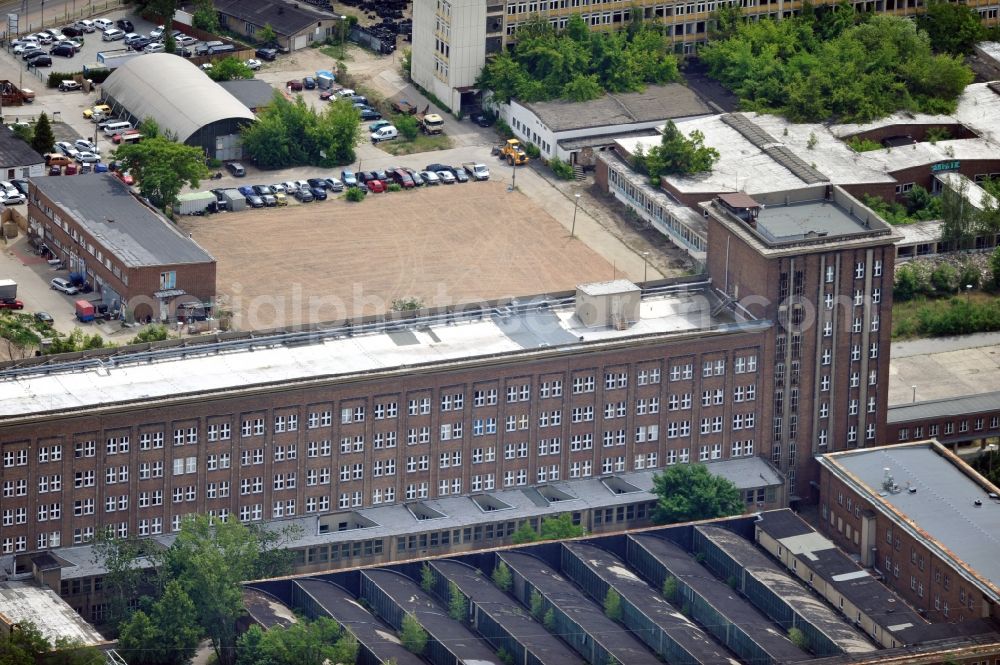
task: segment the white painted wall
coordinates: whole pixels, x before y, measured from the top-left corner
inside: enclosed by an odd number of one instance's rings
[[[460,94],[456,88],[473,86],[485,62],[486,6],[485,0],[413,0],[413,38],[411,52],[411,77],[415,83],[433,94],[454,112],[460,107]],[[447,76],[439,76],[435,71],[435,41],[438,37],[446,39],[449,47]],[[451,12],[441,11],[441,16],[449,22],[450,34],[446,35],[437,33],[438,4],[447,2]]]

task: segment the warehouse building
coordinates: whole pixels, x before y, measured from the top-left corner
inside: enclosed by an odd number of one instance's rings
[[[3,179],[8,181],[16,179],[32,178],[45,175],[45,158],[31,147],[29,143],[19,138],[11,131],[5,131],[0,134],[0,172],[4,175]]]
[[[821,459],[821,525],[827,535],[842,549],[858,556],[862,564],[878,572],[890,587],[935,623],[963,622],[971,618],[997,618],[1000,614],[1000,562],[997,557],[996,533],[1000,533],[1000,490],[935,440],[825,455]]]
[[[341,21],[337,15],[317,11],[307,6],[282,0],[214,0],[214,6],[218,14],[220,27],[259,42],[259,34],[267,25],[274,31],[277,44],[284,51],[296,51],[337,35]]]
[[[217,84],[195,65],[182,57],[166,53],[144,54],[123,64],[112,73],[101,87],[102,102],[112,107],[114,114],[126,116],[135,125],[147,118],[155,119],[162,132],[169,132],[179,142],[202,148],[206,157],[225,161],[242,158],[240,129],[255,120],[254,114],[233,95]]]
[[[423,656],[434,665],[475,662],[495,663],[502,654],[504,661],[528,665],[572,665],[613,662],[641,665],[666,662],[693,665],[763,665],[816,662],[831,665],[878,662],[917,665],[991,663],[1000,652],[1000,637],[995,626],[977,620],[919,643],[889,647],[871,643],[836,614],[836,608],[792,580],[753,543],[756,516],[743,516],[647,529],[641,532],[608,534],[407,561],[393,565],[253,582],[246,586],[252,592],[264,592],[308,616],[329,616],[358,638],[361,663],[386,662],[396,645],[392,632],[398,631],[404,613],[410,613],[426,630],[430,640]],[[779,576],[768,591],[771,604],[783,603],[796,607],[807,601],[795,625],[808,619],[828,631],[842,651],[799,650],[784,633],[790,626],[774,619],[764,607],[748,607],[765,596],[751,589],[731,589],[727,573],[699,563],[695,529],[717,530],[768,562]],[[680,576],[677,594],[664,594],[663,583],[668,568]],[[420,660],[399,651],[399,665],[416,665]],[[620,614],[607,600],[612,589],[620,596]],[[753,573],[767,582],[769,573],[752,562]]]

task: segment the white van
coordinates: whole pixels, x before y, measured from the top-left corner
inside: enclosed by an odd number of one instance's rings
[[[102,41],[110,42],[124,39],[125,36],[125,32],[117,28],[112,28],[105,30],[102,34]]]
[[[382,141],[392,140],[398,137],[398,131],[393,125],[386,125],[371,133],[371,139],[373,143],[378,143]]]
[[[104,132],[108,137],[134,128],[130,122],[121,121],[119,122],[114,122],[106,124],[104,128]]]

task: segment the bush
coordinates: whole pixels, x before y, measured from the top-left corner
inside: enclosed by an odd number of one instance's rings
[[[402,190],[402,188],[399,184],[394,182],[395,183],[390,183],[387,188],[387,191],[392,192],[397,192]]]
[[[959,284],[960,288],[964,289],[971,285],[973,288],[977,288],[981,285],[982,275],[978,267],[969,262],[962,264],[959,271]]]
[[[849,147],[856,152],[860,153],[863,152],[879,150],[883,148],[883,146],[879,142],[857,137],[853,137],[847,141]]]
[[[449,605],[448,614],[453,620],[464,623],[468,617],[468,601],[455,582],[449,582]]]
[[[400,135],[407,140],[413,141],[419,133],[419,125],[415,117],[408,115],[400,115],[395,118],[394,125],[397,129]]]
[[[544,616],[545,610],[545,605],[544,600],[538,590],[534,588],[530,595],[530,611],[533,617],[540,619]]]
[[[495,126],[498,133],[505,139],[513,138],[514,134],[510,126],[501,118],[497,118]]]
[[[942,263],[935,268],[930,277],[931,284],[936,292],[941,295],[953,294],[957,292],[959,287],[958,274],[954,267],[946,263]]]
[[[928,290],[928,285],[924,282],[920,273],[913,265],[902,265],[896,269],[894,290],[893,291],[894,299],[901,302],[911,300],[921,295],[925,294]]]
[[[676,578],[672,576],[668,576],[663,583],[662,590],[662,594],[665,599],[670,602],[675,602],[677,599],[679,591],[679,586]]]
[[[510,569],[502,560],[494,569],[492,576],[492,580],[497,587],[506,592],[509,592],[512,586],[512,577]]]
[[[992,254],[989,262],[992,281],[992,289],[1000,289],[1000,247],[997,247]]]
[[[412,614],[406,614],[402,622],[402,627],[400,638],[402,644],[409,652],[419,655],[423,653],[426,647],[428,640],[428,635],[426,631]]]
[[[524,146],[525,151],[530,158],[534,159],[538,159],[541,155],[540,149],[532,143],[525,143]]]
[[[86,72],[81,71],[73,72],[50,72],[46,82],[46,87],[51,88],[58,88],[59,84],[64,80],[73,80],[78,76],[83,78],[92,80],[95,84],[103,83],[111,74],[111,70],[102,68],[98,69],[90,69]]]
[[[623,612],[621,604],[621,597],[619,593],[613,589],[609,588],[604,599],[604,607],[605,615],[610,619],[614,621],[621,621]]]
[[[549,165],[555,175],[562,180],[572,180],[576,177],[573,168],[569,163],[562,160],[558,157],[554,157],[550,160]]]
[[[789,639],[794,645],[803,650],[807,651],[809,647],[809,643],[808,639],[803,631],[796,627],[792,627],[788,632]]]
[[[420,584],[422,589],[429,594],[433,593],[436,581],[433,572],[427,563],[424,563],[421,568],[421,580]]]
[[[345,195],[345,200],[352,202],[358,202],[363,201],[366,195],[366,192],[362,190],[357,186],[347,188]]]

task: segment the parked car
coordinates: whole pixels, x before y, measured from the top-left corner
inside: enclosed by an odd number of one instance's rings
[[[316,83],[315,79],[311,76],[305,76],[302,81],[303,87],[307,90],[312,90],[316,88]]]
[[[309,184],[306,180],[299,180],[295,182],[299,190],[300,189],[310,189],[310,185]]]
[[[133,176],[127,171],[123,172],[119,171],[116,171],[115,174],[125,185],[132,186],[135,182]]]
[[[441,170],[435,172],[438,176],[443,184],[455,184],[456,180],[455,176],[450,171],[446,170]]]
[[[366,180],[365,184],[369,192],[374,193],[382,193],[386,191],[386,185],[384,181],[377,179],[372,179],[370,180]]]
[[[27,196],[29,189],[29,182],[26,180],[20,179],[16,179],[11,182],[18,191],[23,195]]]
[[[191,36],[184,34],[176,36],[175,41],[178,47],[183,47],[190,46],[196,43],[198,40]]]
[[[284,188],[284,191],[289,194],[293,194],[293,195],[297,192],[299,188],[297,184],[293,181],[288,181],[281,183]]]
[[[51,56],[44,54],[37,54],[35,57],[29,58],[28,63],[30,66],[38,68],[39,67],[51,67],[53,62]]]
[[[54,322],[53,317],[46,312],[42,311],[34,313],[35,320],[43,324],[51,326]]]
[[[96,28],[94,22],[88,19],[82,19],[75,22],[74,26],[79,28],[87,33],[91,33],[95,32]]]
[[[90,108],[84,109],[83,113],[83,117],[87,119],[91,119],[98,113],[105,117],[111,113],[111,107],[105,104],[100,104]]]
[[[0,192],[0,202],[4,205],[19,205],[26,202],[25,196],[19,192],[3,191],[5,192]]]
[[[62,43],[55,46],[49,51],[49,55],[64,57],[72,57],[75,55],[76,51],[72,45],[67,43]]]
[[[245,196],[249,196],[256,193],[252,185],[244,185],[237,188],[240,193]]]
[[[276,191],[273,195],[276,201],[277,206],[285,206],[288,204],[288,200],[287,196],[285,192],[280,192]]]
[[[321,178],[308,178],[307,182],[310,188],[319,188],[325,190],[328,185],[325,179]]]
[[[472,115],[470,118],[475,124],[486,129],[495,123],[496,119],[492,114],[481,112]]]
[[[327,200],[327,195],[325,187],[311,187],[310,191],[315,201],[316,200]]]
[[[353,171],[349,170],[342,170],[340,176],[341,174],[341,179],[346,187],[350,187],[357,186],[358,180]]]
[[[136,41],[145,37],[141,34],[137,33],[127,33],[123,39],[124,44],[129,47]]]
[[[303,203],[307,203],[313,201],[314,198],[309,188],[297,188],[294,194],[295,198],[299,201]]]
[[[277,50],[272,48],[258,48],[255,53],[256,57],[268,61],[274,61],[277,56]]]
[[[75,162],[66,165],[64,169],[64,175],[75,175],[80,171],[78,166]]]
[[[50,281],[50,288],[61,292],[68,295],[74,295],[79,293],[79,289],[66,279],[57,276]]]
[[[152,43],[148,44],[142,49],[144,53],[160,53],[165,52],[166,47],[163,43],[157,42]]]
[[[376,110],[370,107],[365,107],[360,109],[360,119],[363,121],[378,120],[382,118],[382,114]]]
[[[155,42],[149,38],[140,36],[139,38],[132,41],[128,46],[128,47],[137,52],[142,52],[145,47]]]
[[[263,208],[265,205],[263,198],[256,194],[250,194],[245,197],[248,205],[253,208]]]
[[[331,191],[337,193],[344,191],[344,183],[340,180],[334,177],[330,177],[325,179],[327,186],[326,188]]]
[[[83,164],[92,164],[96,163],[100,161],[100,157],[92,152],[80,152],[76,155],[75,160]]]
[[[373,122],[368,126],[369,132],[375,132],[384,127],[389,126],[392,124],[390,121],[382,119],[377,121]]]
[[[384,141],[393,140],[398,137],[398,130],[392,125],[388,125],[380,128],[369,135],[373,144],[377,144]]]
[[[165,25],[158,25],[157,27],[150,31],[150,37],[153,39],[159,39],[164,36],[165,30]]]
[[[457,182],[462,183],[466,183],[470,180],[468,175],[463,168],[451,167],[450,171],[454,176]]]
[[[302,81],[298,80],[289,80],[286,84],[290,91],[294,92],[303,90],[303,85]]]
[[[23,309],[24,305],[22,301],[15,298],[9,298],[5,299],[0,299],[0,309],[21,310]]]
[[[234,162],[230,162],[226,163],[227,170],[235,177],[244,177],[246,174],[245,169],[240,163]]]
[[[84,31],[80,28],[73,26],[68,26],[61,29],[62,34],[68,37],[79,37],[83,35]]]
[[[87,151],[91,152],[95,154],[100,154],[100,150],[96,144],[91,141],[87,139],[77,139],[73,144],[76,149],[82,151]]]
[[[100,18],[93,20],[93,24],[97,29],[102,31],[106,31],[114,27],[114,23],[110,19],[104,18]]]
[[[390,175],[393,181],[405,189],[415,187],[415,183],[412,177],[407,172],[400,168],[398,168],[390,172]]]
[[[62,166],[58,165],[52,165],[49,167],[48,174],[50,176],[58,176],[62,175]]]
[[[253,185],[253,192],[255,193],[263,199],[265,206],[270,207],[277,205],[277,201],[271,188],[267,185]]]
[[[134,25],[130,20],[126,19],[118,19],[115,23],[116,27],[126,32],[132,32],[134,29]]]
[[[33,54],[44,53],[44,52],[40,44],[28,44],[23,47],[20,53],[23,60],[28,60]]]
[[[55,143],[54,148],[56,150],[64,155],[70,156],[69,153],[75,150],[75,145],[67,141],[60,141]]]
[[[440,177],[436,173],[432,171],[422,171],[418,173],[424,181],[426,185],[439,185],[441,181]]]
[[[418,171],[408,167],[403,167],[403,170],[413,179],[414,185],[418,187],[422,186],[426,183]]]
[[[262,65],[262,61],[255,59],[247,59],[244,63],[250,70],[255,71],[260,69]]]
[[[108,42],[122,40],[126,33],[119,29],[115,28],[111,28],[106,30],[102,33],[102,41]]]
[[[268,185],[274,194],[281,193],[285,193],[286,189],[285,185],[281,183],[277,183]]]
[[[33,35],[38,41],[41,45],[48,45],[52,43],[53,39],[52,35],[46,32],[41,32]]]

